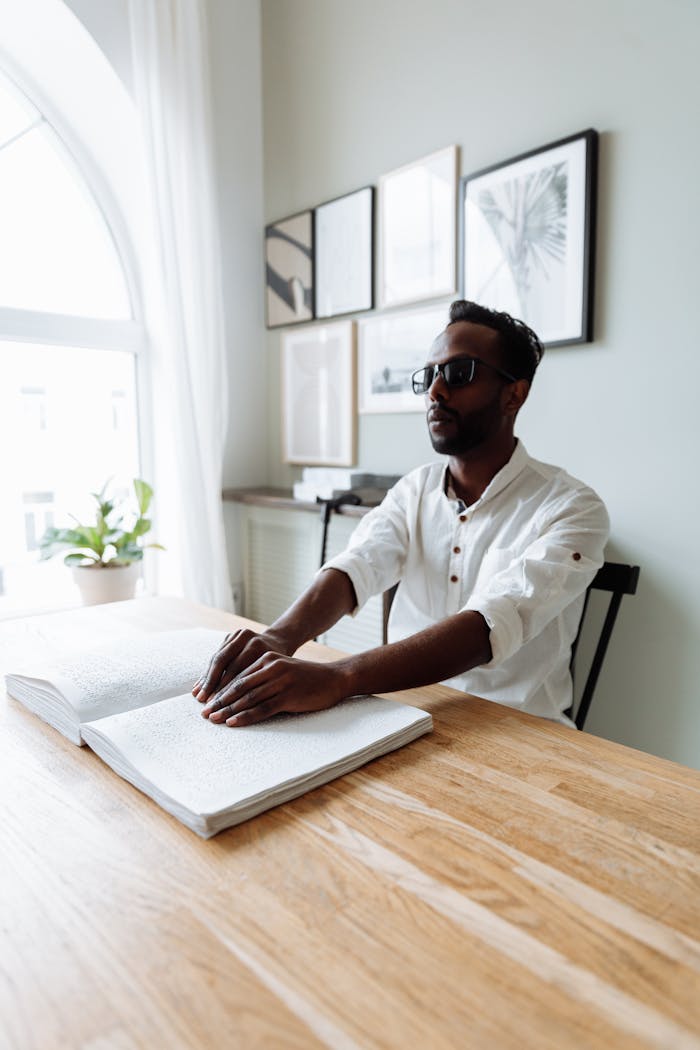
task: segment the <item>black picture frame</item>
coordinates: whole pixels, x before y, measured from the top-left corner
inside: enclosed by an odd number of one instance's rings
[[[369,185],[331,199],[314,208],[314,310],[316,318],[326,320],[367,311],[374,308],[375,256],[375,187]]]
[[[466,175],[460,179],[458,228],[459,287],[462,297],[496,309],[505,310],[533,327],[547,347],[585,343],[593,340],[598,151],[598,131],[588,129]]]
[[[272,329],[308,322],[314,319],[314,233],[313,210],[307,209],[266,225],[264,250],[266,274],[265,279],[266,327]]]

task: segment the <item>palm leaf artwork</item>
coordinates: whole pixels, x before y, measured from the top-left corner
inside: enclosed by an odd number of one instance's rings
[[[552,262],[562,263],[566,256],[568,165],[565,161],[515,179],[511,179],[479,193],[477,205],[491,227],[513,276],[523,310],[525,310],[532,285],[534,271],[538,271],[541,278],[549,279]]]

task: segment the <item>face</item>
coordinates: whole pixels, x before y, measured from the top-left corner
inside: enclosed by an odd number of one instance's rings
[[[491,368],[477,362],[473,381],[464,387],[450,388],[439,374],[426,394],[428,428],[431,442],[435,451],[441,454],[460,456],[486,444],[500,434],[505,427],[512,426],[513,416],[508,414],[503,396],[504,388],[510,385],[505,378]],[[443,364],[452,359],[467,356],[477,357],[499,368],[504,367],[500,350],[498,333],[487,327],[469,322],[457,322],[449,327],[435,340],[426,364]]]

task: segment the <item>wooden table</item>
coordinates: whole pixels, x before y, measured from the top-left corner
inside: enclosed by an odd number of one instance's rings
[[[119,778],[87,749],[78,749],[11,700],[1,704],[0,771],[3,805],[0,864],[0,1046],[14,1050],[253,1047],[314,1048],[579,1048],[700,1047],[700,773],[437,686],[401,696],[433,712],[435,732],[363,769],[204,842]],[[16,621],[0,627],[0,663],[5,669],[19,650],[104,637],[117,627],[136,632],[194,625],[233,626],[237,618],[174,600],[144,599],[49,617]]]

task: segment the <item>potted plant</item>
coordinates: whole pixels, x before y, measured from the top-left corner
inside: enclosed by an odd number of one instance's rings
[[[40,541],[41,559],[46,560],[60,553],[65,553],[64,563],[72,568],[74,579],[80,589],[84,606],[133,598],[140,571],[144,548],[165,549],[158,543],[143,544],[143,537],[150,531],[152,523],[146,516],[154,490],[144,481],[138,478],[133,481],[135,510],[126,499],[118,502],[106,497],[108,481],[99,493],[91,493],[97,504],[94,524],[82,524],[74,517],[75,525],[69,528],[48,528]]]

